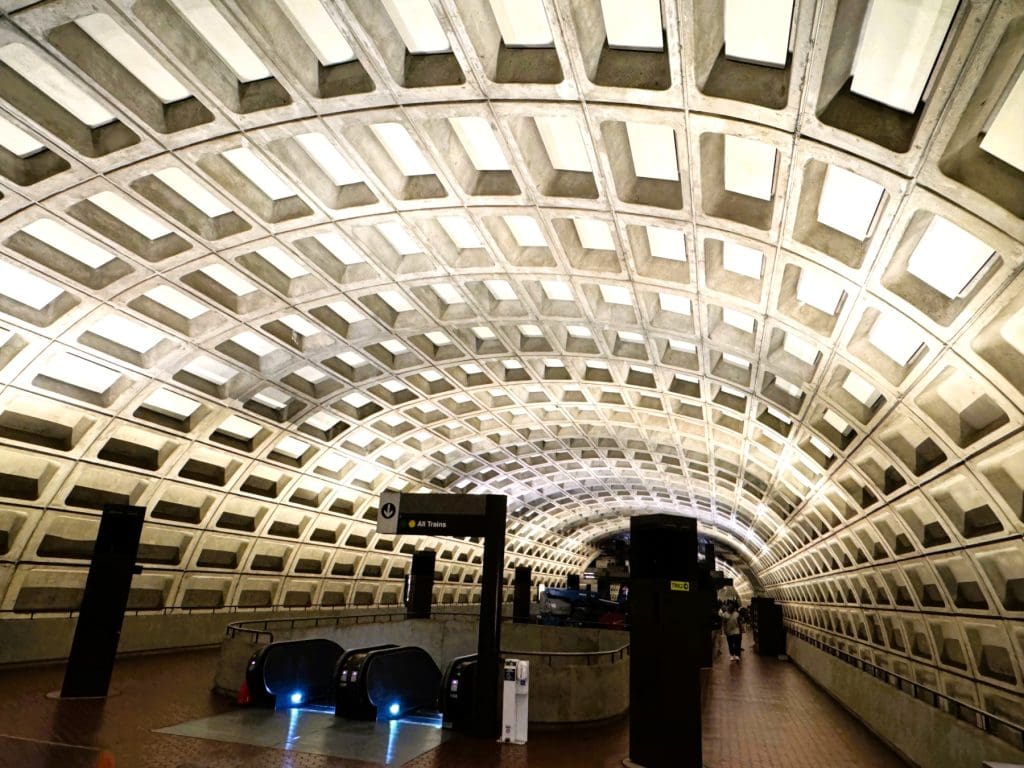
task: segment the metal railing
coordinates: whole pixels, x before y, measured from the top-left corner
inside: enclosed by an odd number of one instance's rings
[[[518,658],[522,657],[537,658],[548,666],[556,666],[555,661],[567,662],[571,660],[584,659],[583,665],[592,666],[604,663],[614,663],[630,656],[630,643],[614,649],[602,651],[554,651],[532,650],[503,650],[501,655],[505,657]]]
[[[1024,725],[1014,723],[984,710],[955,698],[827,644],[789,625],[786,630],[795,637],[836,658],[869,674],[881,681],[896,688],[933,707],[952,715],[957,719],[1005,741],[1020,750],[1024,750]]]

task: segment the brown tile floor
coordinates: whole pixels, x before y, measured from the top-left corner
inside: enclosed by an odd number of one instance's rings
[[[153,729],[229,710],[231,703],[208,692],[217,658],[215,650],[122,659],[115,669],[114,687],[120,693],[103,702],[59,702],[45,698],[44,694],[59,687],[63,670],[60,666],[0,671],[0,768],[66,768],[96,764],[98,753],[81,750],[70,763],[67,750],[51,750],[38,741],[107,749],[116,757],[116,768],[370,768],[366,763],[153,733]],[[705,766],[715,768],[905,768],[905,764],[792,665],[746,654],[743,663],[731,663],[723,655],[712,672],[703,720]],[[600,727],[532,731],[528,746],[516,747],[458,738],[407,764],[406,768],[619,768],[629,738],[625,720]]]

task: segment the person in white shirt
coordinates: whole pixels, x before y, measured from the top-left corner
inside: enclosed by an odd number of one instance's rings
[[[731,601],[722,608],[720,613],[723,623],[723,630],[726,636],[731,661],[740,661],[742,649],[741,645],[742,635],[742,624],[740,614],[736,603]]]

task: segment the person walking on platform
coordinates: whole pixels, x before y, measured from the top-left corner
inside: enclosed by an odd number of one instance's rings
[[[736,602],[729,601],[720,613],[722,620],[723,630],[726,636],[731,661],[740,661],[741,657],[742,623]]]

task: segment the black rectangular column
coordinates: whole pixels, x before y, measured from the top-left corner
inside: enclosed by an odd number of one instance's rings
[[[106,505],[102,515],[61,692],[61,697],[102,697],[107,695],[132,580],[146,508],[120,505]]]
[[[407,606],[407,618],[430,618],[431,614],[436,560],[436,552],[428,550],[413,552],[411,569],[408,578],[406,608]]]
[[[506,521],[506,496],[488,496],[486,501],[484,547],[482,570],[480,617],[478,641],[474,733],[481,737],[496,739],[500,732],[501,669],[500,640]]]
[[[532,569],[528,566],[517,566],[515,570],[513,610],[513,623],[528,623],[530,619],[530,606],[532,594]]]
[[[571,574],[567,576],[567,589],[574,590],[580,590],[580,576],[577,574]]]
[[[701,768],[702,762],[698,638],[699,634],[697,576],[697,528],[695,518],[661,514],[638,516],[631,518],[631,547],[630,614],[631,626],[629,759],[635,765],[645,768]]]

